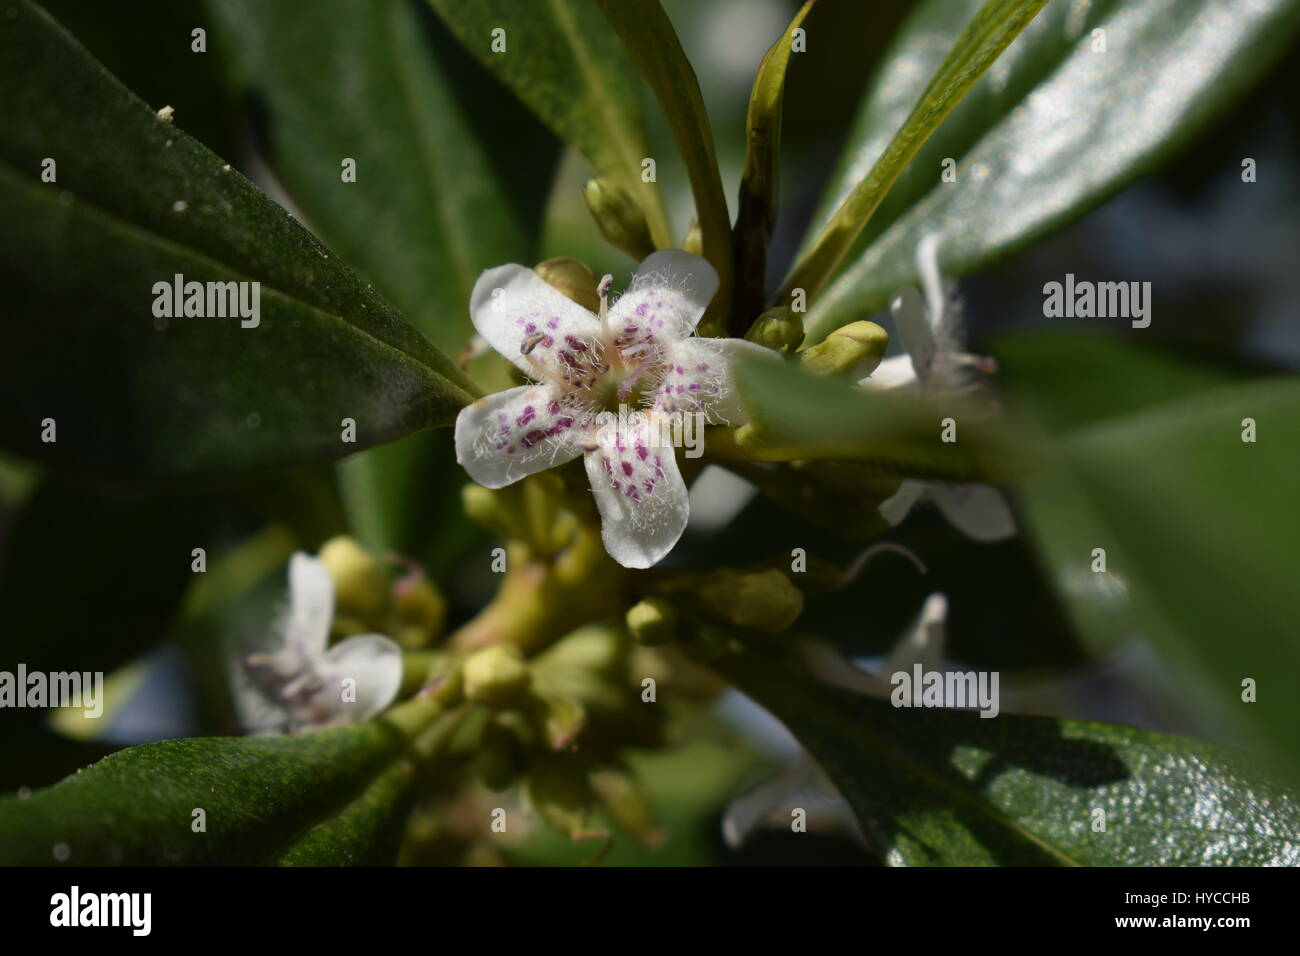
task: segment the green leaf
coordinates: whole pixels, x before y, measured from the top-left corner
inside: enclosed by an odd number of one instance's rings
[[[1060,467],[1039,476],[1025,488],[1032,527],[1082,630],[1100,647],[1135,633],[1152,641],[1181,687],[1200,692],[1198,708],[1221,733],[1233,728],[1253,744],[1287,761],[1300,773],[1300,700],[1286,688],[1284,676],[1300,668],[1300,644],[1293,637],[1298,605],[1286,571],[1300,564],[1300,524],[1295,507],[1295,448],[1300,446],[1300,385],[1293,380],[1264,380],[1216,388],[1192,397],[1148,407],[1132,415],[1109,417],[1068,435],[1051,450]],[[1106,575],[1092,571],[1095,548],[1105,549]],[[1243,680],[1255,680],[1258,700],[1243,703]],[[1256,422],[1257,441],[1242,441],[1244,419]]]
[[[737,288],[733,332],[742,335],[760,309],[764,292],[767,251],[778,209],[779,167],[782,110],[786,73],[792,52],[794,31],[800,27],[816,0],[807,0],[781,36],[769,50],[761,63],[751,92],[747,115],[747,153],[740,187],[737,218],[733,235],[737,268]]]
[[[843,379],[812,376],[792,364],[750,359],[737,365],[736,384],[750,424],[734,430],[710,432],[705,446],[710,456],[721,459],[782,461],[819,458],[843,459],[870,463],[885,474],[949,481],[995,481],[1019,470],[1023,455],[992,424],[964,418],[964,406],[939,407],[879,392],[868,392]],[[943,420],[951,415],[956,421],[958,441],[942,442]]]
[[[719,287],[706,312],[707,318],[722,319],[731,305],[733,268],[730,233],[731,226],[709,123],[696,75],[659,0],[596,0],[604,14],[635,59],[661,105],[689,175],[701,236],[703,254],[719,274]]]
[[[295,737],[182,739],[130,748],[111,755],[63,781],[22,800],[15,797],[0,799],[0,863],[7,865],[52,864],[55,844],[65,844],[70,865],[250,864],[272,862],[333,865],[393,858],[392,829],[403,816],[411,773],[405,757],[405,737],[392,723],[385,721]],[[194,831],[196,808],[205,811],[206,832]]]
[[[531,262],[535,258],[534,227],[511,202],[501,153],[529,152],[533,192],[544,194],[551,165],[526,115],[497,115],[497,142],[479,142],[468,108],[458,101],[452,87],[464,81],[452,69],[478,70],[449,38],[438,51],[426,37],[416,9],[404,0],[376,0],[364,4],[330,0],[304,5],[287,0],[222,0],[211,7],[223,30],[221,50],[265,107],[269,157],[275,172],[317,233],[362,273],[446,354],[457,356],[472,333],[468,305],[473,284],[484,269],[507,262]],[[355,181],[343,181],[344,158],[356,161]]]
[[[61,463],[122,473],[179,475],[224,472],[332,458],[422,428],[447,424],[470,398],[470,382],[379,296],[263,193],[121,86],[39,8],[17,0],[0,25],[0,73],[14,118],[0,135],[0,213],[11,225],[0,237],[0,283],[5,297],[6,343],[0,354],[0,375],[15,395],[0,417],[0,441],[18,451]],[[155,318],[155,284],[171,282],[177,273],[189,281],[255,281],[261,284],[260,324],[245,329],[238,318]],[[356,444],[341,442],[341,419],[356,420]],[[57,162],[57,182],[41,181],[44,158]],[[55,419],[57,441],[42,441],[43,420]]]
[[[469,51],[499,77],[557,136],[581,150],[600,174],[615,183],[644,209],[656,246],[664,248],[674,245],[663,201],[656,184],[641,181],[642,161],[647,155],[640,108],[641,94],[634,69],[609,27],[590,3],[579,0],[545,0],[524,4],[507,0],[485,0],[471,4],[450,0],[429,0],[433,8]],[[493,52],[494,40],[505,44],[505,52]]]
[[[980,77],[1044,6],[1047,0],[986,0],[942,61],[908,117],[866,175],[853,188],[795,266],[776,301],[787,304],[794,289],[801,288],[814,299],[830,279],[875,210],[926,141]]]
[[[713,666],[787,725],[822,766],[851,805],[869,842],[888,862],[898,865],[1290,865],[1300,856],[1300,801],[1253,761],[1233,751],[1186,738],[1100,723],[1003,714],[987,720],[972,712],[903,708],[816,682],[793,658],[749,652],[727,656]],[[1104,811],[1105,831],[1095,831],[1096,810]]]
[[[1284,51],[1300,20],[1300,2],[1275,0],[1244,8],[1230,0],[1151,0],[1135,7],[1120,0],[1099,0],[1086,8],[1066,3],[1051,4],[957,108],[917,156],[852,254],[852,263],[811,309],[807,322],[812,342],[840,325],[883,308],[893,291],[916,280],[914,256],[917,243],[928,231],[945,233],[939,261],[950,274],[968,274],[1078,217],[1183,144],[1242,93]],[[910,102],[920,94],[917,64],[937,63],[957,29],[950,0],[932,0],[917,11],[888,57],[850,139],[851,145],[827,195],[827,210],[840,202],[882,150]],[[943,183],[939,177],[943,158],[957,159],[957,183]],[[1093,30],[1105,30],[1106,52],[1093,52]]]

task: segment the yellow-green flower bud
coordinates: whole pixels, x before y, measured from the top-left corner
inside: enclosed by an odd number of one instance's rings
[[[318,554],[335,586],[335,607],[337,616],[359,618],[369,625],[380,625],[389,599],[389,577],[380,561],[363,548],[351,536],[338,536],[325,542]]]
[[[404,647],[411,648],[423,647],[442,632],[446,613],[446,601],[436,586],[418,568],[412,571],[395,582],[392,588],[392,604],[388,633]]]
[[[702,232],[697,218],[692,220],[689,227],[682,241],[681,248],[685,251],[697,255],[703,255],[703,251]]]
[[[653,848],[663,844],[664,834],[657,826],[652,804],[635,778],[630,774],[618,768],[608,767],[593,771],[589,778],[591,788],[617,824],[634,835],[642,843]]]
[[[571,697],[556,697],[545,700],[545,732],[548,745],[555,750],[564,750],[572,748],[575,740],[586,724],[586,710],[578,699]]]
[[[649,646],[665,644],[676,638],[677,610],[661,598],[649,597],[636,604],[627,612],[626,621],[630,633],[639,644]]]
[[[465,696],[470,699],[495,706],[508,706],[520,703],[527,695],[531,682],[531,676],[527,662],[515,647],[507,645],[494,645],[472,654],[465,662],[463,671]]]
[[[821,342],[799,353],[802,368],[813,374],[825,376],[836,375],[852,375],[856,378],[867,375],[877,367],[887,348],[889,339],[885,330],[875,323],[867,321],[858,321],[837,329]]]
[[[783,355],[793,354],[804,339],[804,328],[802,318],[787,306],[778,306],[763,312],[746,333],[746,339],[771,349]]]
[[[524,765],[520,744],[516,736],[507,729],[494,721],[489,721],[484,728],[482,737],[474,756],[474,767],[485,786],[494,791],[502,791],[515,782]]]
[[[550,285],[587,310],[596,313],[599,309],[599,299],[596,279],[589,267],[577,259],[569,257],[558,257],[543,261],[534,267],[534,272]]]
[[[592,794],[585,766],[572,756],[556,755],[535,760],[528,770],[528,795],[533,807],[552,828],[572,837],[583,833],[592,798]]]
[[[700,589],[700,597],[708,609],[720,617],[740,626],[775,632],[783,631],[793,624],[802,612],[804,601],[803,594],[782,571],[771,569],[765,571],[748,573],[729,571],[720,571]]]
[[[595,178],[586,183],[583,193],[586,203],[601,232],[610,243],[639,261],[649,256],[655,250],[644,211],[636,201],[622,189],[602,178]]]

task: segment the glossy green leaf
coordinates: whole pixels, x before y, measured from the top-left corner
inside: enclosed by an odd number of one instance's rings
[[[1003,714],[988,720],[972,712],[903,708],[816,682],[794,659],[757,652],[729,655],[713,665],[788,726],[828,774],[851,805],[869,842],[888,862],[898,865],[1294,865],[1300,858],[1300,801],[1269,773],[1240,753],[1198,741],[1108,724]]]
[[[1225,108],[1282,53],[1300,21],[1300,2],[1269,0],[1244,7],[1229,0],[1151,0],[1135,5],[1115,0],[1100,0],[1087,6],[1054,2],[1020,37],[925,146],[879,212],[848,267],[812,307],[806,324],[814,341],[840,325],[883,308],[890,294],[915,280],[914,254],[919,239],[928,232],[944,233],[939,262],[952,274],[967,274],[1065,224],[1159,162]],[[851,145],[828,193],[826,216],[879,156],[920,88],[926,65],[938,63],[958,29],[956,11],[974,5],[932,0],[917,11],[893,49],[850,138]],[[956,183],[940,181],[941,161],[956,159]],[[1104,31],[1106,52],[1094,51],[1097,30]]]
[[[1283,676],[1300,669],[1300,643],[1293,638],[1300,607],[1287,573],[1300,562],[1300,524],[1294,504],[1300,485],[1295,474],[1295,449],[1300,446],[1300,384],[1293,380],[1262,380],[1246,384],[1214,388],[1192,397],[1152,406],[1130,415],[1110,417],[1068,434],[1052,450],[1061,467],[1042,473],[1025,488],[1033,530],[1081,627],[1099,647],[1135,634],[1152,641],[1181,687],[1196,689],[1209,704],[1208,722],[1288,761],[1300,772],[1300,703]],[[1093,572],[1096,548],[1105,549],[1106,574]],[[1256,442],[1242,441],[1246,418],[1255,421]],[[1244,682],[1254,680],[1256,700],[1246,703]]]
[[[0,135],[0,213],[10,225],[0,237],[0,287],[4,295],[5,347],[0,352],[0,374],[15,394],[0,417],[0,440],[17,451],[66,464],[118,472],[178,475],[231,471],[311,460],[326,460],[415,430],[449,423],[470,397],[470,382],[376,293],[257,188],[126,90],[40,9],[18,0],[0,23],[0,70],[13,118]],[[260,282],[259,324],[235,318],[155,317],[155,284],[171,282],[178,273],[191,282]],[[356,443],[341,441],[343,418],[356,420]],[[57,182],[42,182],[45,158],[55,159]],[[57,441],[42,441],[45,419],[55,420]]]
[[[453,85],[468,82],[451,70],[468,66],[454,40],[446,37],[444,50],[434,48],[414,7],[405,0],[376,0],[364,4],[330,0],[303,5],[292,0],[222,0],[211,7],[223,29],[220,49],[265,108],[268,157],[276,174],[316,233],[361,272],[447,355],[457,356],[472,333],[468,305],[473,284],[483,270],[507,262],[533,262],[535,226],[511,202],[503,159],[528,152],[533,194],[544,195],[551,164],[528,116],[519,111],[497,115],[498,124],[512,128],[493,143],[479,142],[469,107],[457,100]],[[355,161],[355,181],[344,181],[344,159]]]
[[[641,93],[634,68],[608,25],[591,3],[580,0],[540,0],[528,3],[500,0],[465,3],[458,0],[428,0],[469,52],[497,75],[560,138],[576,147],[589,159],[599,174],[614,182],[643,208],[657,247],[675,245],[658,185],[642,181],[642,161],[647,155],[641,115]]]
[[[867,173],[853,188],[810,244],[786,281],[776,301],[784,305],[795,288],[802,288],[810,298],[815,298],[835,272],[877,207],[927,140],[983,74],[1046,4],[1046,0],[986,0],[958,37],[915,104],[914,108]]]
[[[884,393],[866,391],[843,379],[812,376],[792,364],[753,360],[738,364],[735,380],[750,424],[733,431],[711,433],[706,440],[705,453],[720,459],[782,461],[817,458],[844,459],[869,463],[884,474],[952,481],[990,481],[1012,475],[1021,464],[1022,453],[993,424],[965,418],[966,406],[939,407]],[[957,441],[942,442],[943,421],[950,416],[955,420]]]
[[[737,267],[737,288],[733,332],[743,334],[760,310],[765,287],[767,251],[778,209],[781,126],[786,72],[791,58],[795,31],[800,28],[816,0],[806,0],[787,29],[769,50],[760,65],[750,97],[747,115],[746,159],[740,186],[737,218],[734,231],[735,259]]]
[[[57,784],[25,798],[0,798],[0,864],[54,864],[54,846],[64,844],[69,865],[254,864],[272,862],[331,865],[374,861],[387,850],[386,862],[393,860],[392,826],[383,814],[401,818],[412,774],[404,759],[404,735],[386,721],[295,737],[251,738],[194,738],[144,745],[117,752]],[[203,809],[206,831],[196,831],[195,809]]]
[[[707,310],[706,319],[724,319],[731,302],[733,268],[730,233],[731,226],[709,123],[696,75],[659,0],[596,0],[600,8],[637,63],[661,105],[690,178],[704,256],[719,274],[719,287]]]

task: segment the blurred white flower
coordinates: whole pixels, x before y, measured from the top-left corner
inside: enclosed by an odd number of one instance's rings
[[[875,391],[902,392],[932,399],[970,396],[980,386],[971,380],[971,370],[993,371],[992,360],[962,352],[957,329],[957,310],[945,288],[938,266],[939,234],[927,234],[917,245],[917,266],[925,293],[924,299],[914,287],[906,287],[891,299],[891,311],[906,354],[882,361],[873,374],[859,382],[860,387]],[[904,480],[895,495],[880,504],[879,511],[892,527],[901,523],[914,505],[923,500],[932,500],[951,524],[976,541],[996,541],[1012,536],[1016,531],[1014,520],[1002,493],[989,485]]]
[[[327,648],[334,607],[334,585],[322,561],[301,552],[293,554],[289,567],[289,603],[275,631],[276,646],[244,657],[236,671],[234,684],[236,709],[242,724],[252,733],[299,733],[366,721],[386,709],[399,693],[402,676],[401,648],[388,637],[377,634],[356,635]]]

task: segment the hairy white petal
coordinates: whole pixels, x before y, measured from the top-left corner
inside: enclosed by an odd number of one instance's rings
[[[597,317],[568,298],[540,278],[533,270],[521,265],[509,264],[484,271],[476,283],[471,296],[470,309],[474,326],[493,348],[531,377],[538,378],[562,374],[565,369],[563,355],[591,350],[600,327]]]
[[[559,393],[549,385],[525,385],[487,396],[460,410],[455,427],[455,443],[457,459],[474,481],[488,488],[501,488],[529,475],[569,461],[581,453],[578,441],[584,422],[580,419],[581,411],[558,397]]]
[[[641,263],[627,291],[612,306],[609,313],[610,329],[621,339],[620,344],[650,341],[665,343],[684,338],[691,334],[717,290],[719,281],[716,271],[704,258],[679,250],[662,250],[652,254]]]
[[[600,448],[585,455],[585,466],[602,520],[602,539],[609,554],[626,568],[649,568],[670,552],[685,529],[689,511],[688,493],[671,447],[657,447],[656,418],[650,415],[639,424],[625,429],[611,428],[601,432]]]
[[[733,368],[736,361],[743,358],[779,361],[779,356],[771,350],[747,340],[691,337],[675,343],[665,350],[665,371],[654,401],[655,407],[662,410],[674,409],[681,413],[702,412],[708,424],[742,425],[746,419],[735,386]]]

